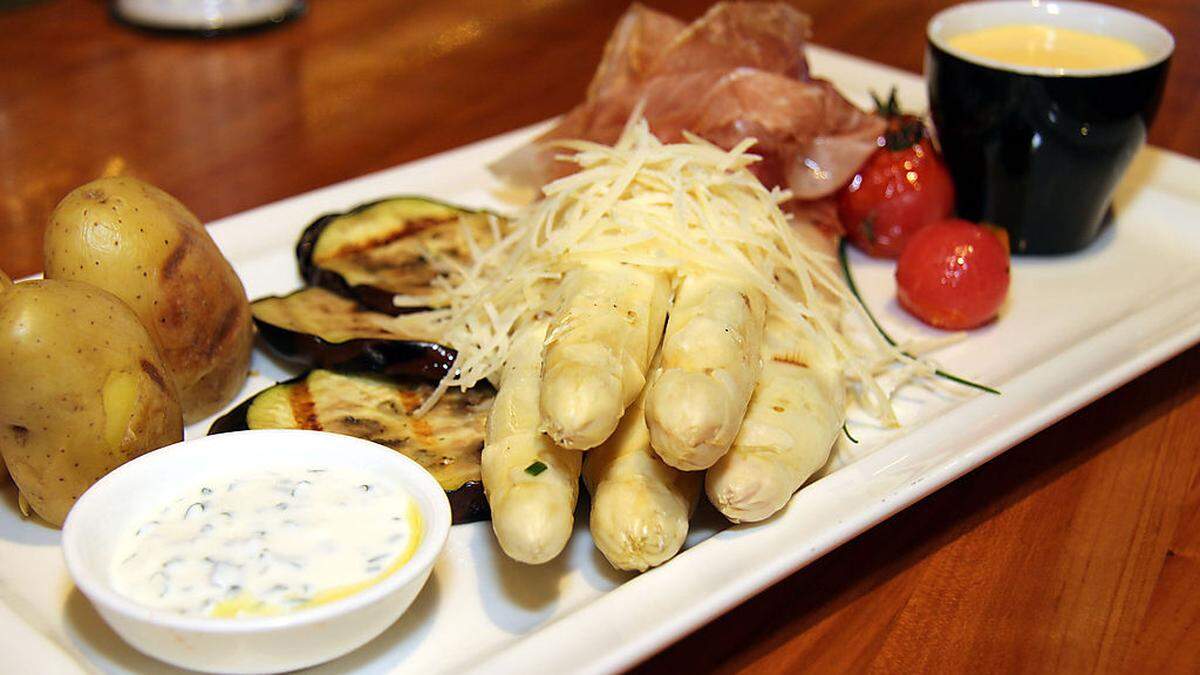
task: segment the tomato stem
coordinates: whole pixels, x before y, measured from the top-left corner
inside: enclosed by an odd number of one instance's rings
[[[848,240],[843,237],[839,244],[839,260],[848,288],[859,304],[874,327],[888,344],[894,347],[898,346],[897,342],[889,335],[875,317],[863,299],[854,280],[850,267],[848,257]],[[950,381],[996,395],[1001,395],[1000,391],[991,387],[971,381],[940,369],[936,369],[934,374]],[[902,354],[910,358],[917,358],[914,354],[901,350]]]
[[[897,87],[893,86],[886,100],[882,99],[874,90],[869,91],[876,107],[876,114],[888,122],[887,128],[883,135],[885,147],[894,152],[899,152],[915,146],[924,140],[927,136],[924,124],[919,118],[904,114],[900,107],[897,95]]]
[[[899,116],[901,112],[898,101],[897,94],[897,87],[893,85],[886,100],[881,98],[874,90],[869,90],[870,95],[876,107],[876,113],[883,118],[888,119]]]

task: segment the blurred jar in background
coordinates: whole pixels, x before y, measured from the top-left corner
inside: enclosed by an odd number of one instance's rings
[[[113,8],[114,14],[118,19],[144,28],[212,34],[257,27],[283,22],[302,13],[305,6],[304,0],[116,0]]]

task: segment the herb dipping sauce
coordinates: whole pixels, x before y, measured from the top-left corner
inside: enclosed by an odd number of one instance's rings
[[[231,618],[281,614],[333,601],[366,589],[402,567],[414,554],[422,534],[419,510],[412,498],[400,487],[378,481],[364,473],[340,468],[298,467],[232,476],[196,486],[151,513],[118,543],[110,571],[116,591],[145,606],[186,615]]]

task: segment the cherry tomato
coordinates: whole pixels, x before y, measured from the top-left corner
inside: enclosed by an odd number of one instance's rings
[[[949,173],[933,148],[924,125],[917,117],[899,113],[894,90],[887,102],[876,101],[879,111],[888,121],[887,132],[879,140],[880,145],[838,195],[838,213],[849,239],[859,248],[873,257],[898,257],[911,234],[928,224],[950,217],[954,203],[954,189]]]
[[[977,327],[993,319],[1005,299],[1010,282],[1010,269],[1007,239],[1003,232],[962,220],[952,219],[927,226],[912,234],[897,264],[896,273],[899,303],[917,318],[935,327],[950,330],[959,330]]]

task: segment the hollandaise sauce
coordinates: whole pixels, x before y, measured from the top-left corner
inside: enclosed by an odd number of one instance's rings
[[[142,605],[186,615],[231,618],[283,614],[327,603],[366,589],[406,565],[421,540],[422,528],[418,506],[402,489],[357,471],[328,467],[299,467],[291,469],[265,470],[196,484],[169,502],[152,509],[119,543],[110,569],[116,590]]]
[[[1019,67],[1044,68],[1062,71],[1119,69],[1136,66],[1146,61],[1147,57],[1137,45],[1119,38],[1071,29],[1035,24],[1012,24],[996,26],[960,34],[950,38],[947,42],[949,47],[964,53]]]

